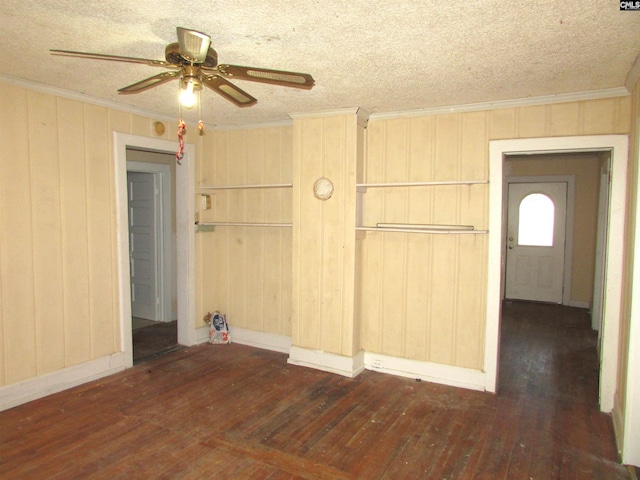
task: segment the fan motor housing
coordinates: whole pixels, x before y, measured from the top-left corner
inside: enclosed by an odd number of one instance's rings
[[[165,47],[165,58],[167,62],[176,65],[189,65],[193,64],[180,53],[179,43],[171,43]],[[218,62],[217,52],[213,48],[209,48],[204,63],[198,64],[208,68],[214,68],[217,66]]]

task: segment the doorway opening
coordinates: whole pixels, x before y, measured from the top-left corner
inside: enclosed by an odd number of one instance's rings
[[[628,146],[628,137],[624,135],[597,135],[595,136],[561,137],[490,141],[490,203],[487,311],[487,322],[485,350],[485,389],[493,392],[497,391],[500,347],[501,314],[505,288],[505,259],[507,247],[505,192],[506,175],[516,173],[509,170],[507,159],[513,156],[529,156],[539,154],[579,154],[603,152],[610,157],[609,165],[610,185],[605,226],[606,237],[603,248],[605,261],[603,275],[601,344],[599,363],[599,409],[609,413],[613,408],[616,381],[618,342],[620,319],[620,294],[622,290],[622,257],[620,253],[623,248]],[[575,282],[571,286],[572,292],[576,287]]]
[[[177,325],[177,341],[179,345],[189,346],[196,343],[195,306],[195,231],[193,223],[194,214],[195,176],[194,172],[195,148],[193,144],[184,144],[184,156],[180,165],[175,168],[174,182],[175,186],[175,201],[167,208],[174,211],[175,243],[173,249],[175,253],[173,263],[174,268],[173,281],[164,282],[171,293],[164,296],[165,304],[175,298],[175,305],[171,305],[163,310],[170,313],[165,317],[174,317]],[[120,320],[121,347],[125,357],[125,367],[131,367],[133,363],[133,330],[131,284],[129,213],[127,171],[127,151],[142,151],[174,156],[179,146],[177,142],[114,132],[115,183],[116,189],[116,217],[118,241],[119,312]]]
[[[601,177],[609,174],[610,152],[581,152],[575,153],[539,154],[506,156],[504,160],[506,214],[503,227],[506,237],[504,280],[505,288],[502,315],[500,351],[517,345],[520,353],[518,365],[502,365],[506,371],[500,378],[500,390],[514,388],[514,378],[525,379],[531,393],[547,392],[566,397],[565,385],[597,404],[598,358],[597,341],[598,333],[593,331],[590,317],[595,291],[595,267],[604,250],[597,242],[606,240],[597,233],[606,226],[607,216],[599,207],[602,199],[607,204],[609,191],[605,186],[601,188]],[[596,367],[580,371],[575,370],[577,365]]]
[[[133,359],[135,363],[175,350],[177,346],[177,297],[175,275],[175,215],[175,155],[167,153],[127,148],[127,185],[128,207],[129,253],[131,296]]]

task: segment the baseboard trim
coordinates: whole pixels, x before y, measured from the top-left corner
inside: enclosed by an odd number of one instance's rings
[[[291,346],[291,338],[286,336],[252,330],[236,327],[230,327],[231,342],[263,349],[284,353],[289,353]],[[209,342],[209,327],[203,327],[196,330],[196,344],[201,344]]]
[[[457,387],[480,391],[485,391],[485,373],[479,370],[421,361],[407,359],[374,353],[366,352],[364,356],[365,368],[369,370],[389,374]]]
[[[231,328],[232,342],[253,347],[284,353],[289,353],[291,346],[291,337],[245,329],[236,327]]]
[[[92,381],[125,370],[125,356],[122,351],[111,355],[77,365],[65,368],[58,371],[32,378],[0,388],[0,411],[6,410],[25,403]]]
[[[353,378],[366,369],[377,372],[479,391],[484,391],[485,373],[478,370],[420,361],[361,351],[352,357],[321,351],[292,346],[290,337],[244,329],[235,327],[231,330],[232,342],[268,350],[289,354],[288,364],[302,366]],[[122,351],[108,356],[0,388],[0,411],[4,410],[125,370],[125,356]],[[208,342],[208,327],[196,329],[196,343],[200,344]]]
[[[303,366],[341,375],[352,378],[355,377],[364,370],[364,352],[360,351],[359,353],[352,357],[345,356],[318,350],[314,350],[292,345],[289,352],[288,364]]]

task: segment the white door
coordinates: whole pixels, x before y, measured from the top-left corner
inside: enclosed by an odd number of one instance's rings
[[[563,293],[567,185],[564,181],[551,183],[508,183],[506,278],[505,298],[556,303],[562,303]]]
[[[158,282],[158,251],[157,218],[158,199],[155,174],[139,172],[127,172],[129,217],[129,236],[132,316],[152,320],[158,320],[159,295]]]

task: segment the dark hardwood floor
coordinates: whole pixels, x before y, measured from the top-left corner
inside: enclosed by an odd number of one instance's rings
[[[618,464],[611,419],[597,410],[597,360],[594,334],[589,328],[589,318],[583,310],[515,302],[504,305],[500,391],[497,396],[366,371],[354,379],[286,364],[287,355],[236,345],[203,345],[169,353],[118,374],[0,413],[0,478],[97,479],[380,479],[629,479],[628,470]]]
[[[147,361],[156,357],[181,348],[177,342],[177,321],[167,322],[154,322],[142,320],[138,320],[139,326],[134,328],[132,333],[134,365],[135,364]]]

